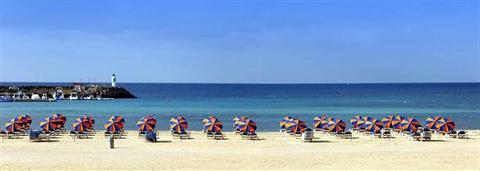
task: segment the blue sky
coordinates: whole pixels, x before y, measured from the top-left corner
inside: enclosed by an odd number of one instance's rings
[[[348,0],[339,2],[331,0],[325,1],[116,1],[12,1],[0,0],[0,81],[73,81],[86,80],[109,81],[111,72],[117,73],[119,82],[256,83],[344,83],[369,82],[480,82],[480,1],[444,0],[412,0],[372,1]]]

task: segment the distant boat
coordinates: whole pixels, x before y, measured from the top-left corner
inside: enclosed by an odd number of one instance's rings
[[[13,102],[13,99],[11,97],[7,96],[0,96],[0,102]]]
[[[79,98],[77,93],[75,92],[71,92],[73,93],[70,93],[69,99],[72,100],[78,100]]]
[[[7,96],[2,96],[2,98],[0,101],[5,102],[55,102],[58,100],[54,99],[46,99],[42,98],[37,94],[32,94],[32,96],[30,97],[24,93],[20,91],[13,95],[13,97]]]

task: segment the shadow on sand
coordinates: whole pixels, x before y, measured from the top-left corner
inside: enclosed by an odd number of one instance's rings
[[[309,142],[304,142],[307,143],[332,143],[332,141],[324,140],[316,140],[314,139],[313,141]]]
[[[60,140],[52,139],[48,140],[47,142],[47,140],[37,141],[31,141],[29,142],[36,143],[47,143],[56,142],[60,142]]]

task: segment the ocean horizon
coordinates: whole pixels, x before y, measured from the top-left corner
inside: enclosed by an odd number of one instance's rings
[[[314,83],[173,83],[118,83],[121,87],[125,88],[139,98],[133,99],[120,99],[97,101],[73,100],[64,100],[57,102],[20,102],[0,103],[0,123],[3,124],[13,117],[22,113],[33,117],[33,129],[38,129],[40,120],[54,113],[61,113],[67,116],[68,129],[71,129],[71,121],[84,114],[93,115],[96,121],[96,129],[102,130],[104,121],[113,114],[125,117],[126,123],[126,129],[133,130],[137,121],[143,116],[152,115],[158,119],[157,129],[162,130],[169,130],[168,120],[173,116],[182,115],[186,117],[190,125],[190,130],[202,130],[202,119],[213,114],[223,122],[225,131],[232,130],[232,119],[237,115],[242,114],[256,121],[258,126],[258,131],[279,131],[279,122],[286,114],[304,120],[311,128],[313,117],[324,114],[344,120],[347,124],[347,129],[351,127],[348,120],[356,115],[366,115],[380,119],[386,116],[399,114],[403,116],[416,118],[423,124],[425,118],[436,115],[453,118],[458,129],[480,129],[480,103],[480,83],[324,83],[320,84]],[[65,82],[2,82],[0,85],[18,86],[39,85],[53,85],[64,86],[72,84]],[[108,86],[110,83],[94,83]]]

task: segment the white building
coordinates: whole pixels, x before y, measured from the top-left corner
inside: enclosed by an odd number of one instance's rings
[[[116,76],[113,72],[111,79],[111,85],[112,87],[116,87]]]

